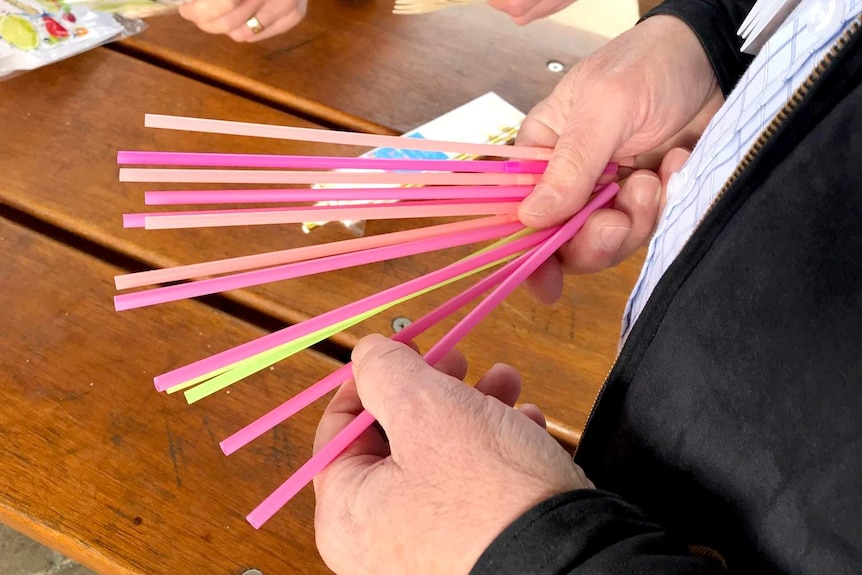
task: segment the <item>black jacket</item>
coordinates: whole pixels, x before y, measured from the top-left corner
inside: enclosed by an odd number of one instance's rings
[[[796,101],[786,109],[759,150],[750,155],[661,280],[631,332],[598,400],[575,458],[599,489],[570,492],[550,499],[526,513],[496,539],[474,567],[473,574],[647,574],[718,573],[862,575],[862,85],[862,17]],[[751,4],[716,0],[668,0],[654,12],[676,14],[688,22],[707,49],[725,93],[731,89],[748,63],[739,53],[735,31]]]

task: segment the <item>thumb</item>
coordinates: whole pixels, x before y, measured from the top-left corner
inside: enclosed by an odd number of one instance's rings
[[[542,178],[531,193],[519,206],[519,218],[526,226],[542,228],[558,224],[568,219],[584,206],[612,157],[623,144],[627,128],[622,115],[612,111],[624,108],[623,96],[614,97],[612,89],[603,90],[598,83],[580,94],[572,94],[571,98],[557,99],[539,106],[525,119],[519,144],[553,146],[554,150]],[[554,143],[548,135],[552,132],[558,134]],[[565,104],[566,110],[556,109]]]
[[[440,372],[428,365],[421,356],[405,344],[393,341],[381,335],[371,335],[361,339],[352,352],[353,371],[359,397],[363,405],[380,423],[388,437],[394,453],[397,443],[415,439],[418,431],[428,431],[442,408],[457,400],[459,388],[466,388],[463,383]]]

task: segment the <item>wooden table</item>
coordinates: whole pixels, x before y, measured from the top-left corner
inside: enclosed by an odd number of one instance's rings
[[[558,61],[568,68],[603,41],[595,35],[548,21],[535,22],[525,27],[515,26],[507,16],[483,4],[417,16],[391,15],[392,3],[386,0],[313,0],[305,21],[288,34],[258,43],[238,45],[225,37],[211,37],[197,32],[193,25],[174,15],[155,19],[144,33],[120,43],[120,48],[155,62],[189,73],[289,110],[301,112],[325,123],[365,131],[403,133],[491,90],[525,112],[549,94],[562,75],[548,70],[548,61]]]
[[[180,398],[160,396],[152,390],[151,376],[441,267],[468,253],[469,247],[239,291],[198,302],[182,302],[119,314],[111,309],[111,276],[127,271],[278,249],[349,237],[335,225],[306,236],[295,226],[164,232],[121,229],[121,213],[142,210],[142,186],[118,184],[114,159],[117,149],[159,149],[330,154],[334,147],[143,130],[142,114],[152,111],[307,126],[314,125],[250,94],[235,95],[108,49],[99,50],[0,84],[0,174],[0,280],[7,296],[0,327],[5,349],[0,386],[7,400],[0,409],[0,519],[103,573],[240,573],[248,566],[270,573],[326,573],[313,547],[311,495],[307,490],[260,533],[253,533],[241,517],[308,457],[313,432],[323,401],[229,459],[220,454],[217,441],[338,366],[358,337],[373,331],[389,333],[395,316],[415,318],[458,291],[458,285],[404,305],[332,339],[316,351],[302,353],[190,409]],[[461,348],[471,362],[471,380],[499,360],[511,363],[525,375],[524,400],[537,403],[552,419],[552,430],[562,442],[574,442],[615,353],[619,313],[638,267],[636,261],[600,275],[569,279],[565,300],[555,307],[539,306],[521,289],[470,335]],[[450,108],[449,100],[420,120],[410,118],[408,105],[388,116],[364,117],[366,124],[414,125]],[[370,234],[404,228],[403,222],[369,224]],[[418,341],[425,348],[452,325],[452,320]],[[380,42],[395,42],[400,36],[393,31]],[[332,33],[316,50],[338,41]],[[410,95],[427,105],[420,91]],[[339,102],[320,104],[336,111]]]

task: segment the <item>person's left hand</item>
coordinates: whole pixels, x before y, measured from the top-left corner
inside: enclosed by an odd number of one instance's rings
[[[288,31],[295,26],[304,18],[307,7],[307,0],[192,0],[180,6],[179,11],[182,17],[196,24],[202,31],[214,34],[225,34],[237,42],[254,42],[266,39]]]
[[[345,383],[330,403],[320,423],[315,441],[315,453],[366,407],[381,425],[371,427],[314,481],[317,502],[315,520],[317,547],[328,566],[339,575],[425,573],[466,574],[498,534],[531,507],[554,495],[572,490],[593,487],[562,447],[543,428],[543,417],[535,406],[512,408],[520,393],[520,378],[513,368],[498,363],[472,388],[459,380],[467,373],[464,358],[451,355],[433,368],[407,346],[377,335],[363,338],[352,353],[355,382]]]

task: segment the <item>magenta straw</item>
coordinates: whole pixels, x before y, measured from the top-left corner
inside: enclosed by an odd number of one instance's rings
[[[230,455],[273,428],[334,389],[351,377],[351,363],[347,363],[336,371],[306,389],[221,442],[220,446],[226,455]],[[497,285],[524,261],[530,252],[527,252],[444,303],[392,336],[393,341],[407,342],[426,331],[491,288]]]
[[[171,229],[300,223],[314,221],[370,220],[502,215],[517,215],[518,200],[483,201],[457,200],[429,200],[385,204],[303,207],[258,208],[123,214],[123,224],[125,228]]]
[[[409,281],[296,324],[158,376],[154,378],[156,390],[162,391],[229,366],[233,364],[324,328],[382,306],[394,300],[404,297],[524,250],[544,241],[552,235],[557,228],[550,228],[513,241],[465,260],[459,261]]]
[[[403,171],[435,171],[489,173],[543,173],[547,167],[547,161],[517,161],[426,159],[416,159],[356,157],[307,156],[215,153],[155,152],[145,151],[119,151],[117,157],[117,163],[121,165],[143,165],[166,166],[254,168],[309,169],[329,170],[334,169],[365,169]]]
[[[525,261],[442,338],[424,356],[427,363],[433,364],[439,361],[471,330],[489,313],[581,228],[591,213],[603,205],[619,191],[619,186],[614,183],[607,186],[586,206],[555,232],[553,236],[533,251]],[[363,411],[335,437],[247,516],[247,520],[255,529],[259,528],[341,453],[374,422],[374,418],[368,411]]]
[[[115,296],[114,300],[116,311],[122,311],[221,292],[312,275],[430,252],[504,237],[525,228],[519,221],[434,238],[419,240],[346,254],[337,255],[220,277]]]
[[[361,188],[320,188],[213,190],[151,191],[145,192],[145,205],[185,205],[251,203],[346,201],[407,200],[436,200],[465,199],[469,200],[510,199],[522,200],[533,190],[533,185],[509,185],[505,186],[433,186],[411,187]]]
[[[413,172],[351,171],[304,171],[258,170],[175,169],[159,168],[120,168],[119,178],[121,182],[234,184],[349,184],[402,185],[528,185],[538,183],[542,174],[498,173]]]

